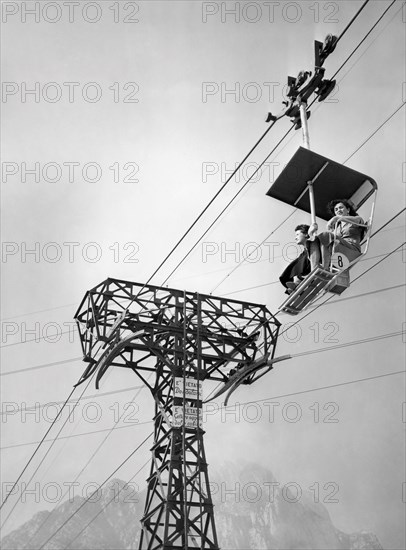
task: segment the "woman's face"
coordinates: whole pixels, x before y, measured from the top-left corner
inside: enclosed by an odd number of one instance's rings
[[[334,211],[335,215],[340,216],[346,216],[349,214],[349,210],[342,202],[338,203],[334,206]]]

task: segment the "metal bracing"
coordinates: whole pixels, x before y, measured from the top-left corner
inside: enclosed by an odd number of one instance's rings
[[[251,364],[257,354],[273,358],[280,324],[265,306],[201,294],[113,279],[108,279],[99,285],[88,291],[75,316],[79,329],[84,359],[88,364],[80,383],[95,374],[97,385],[108,368],[112,366],[130,369],[144,381],[149,388],[155,401],[154,430],[154,442],[151,450],[152,456],[139,548],[143,550],[189,549],[216,550],[218,546],[203,438],[204,432],[202,425],[203,380],[227,382],[229,368]]]

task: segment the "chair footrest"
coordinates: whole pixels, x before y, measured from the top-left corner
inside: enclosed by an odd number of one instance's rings
[[[335,276],[335,274],[320,267],[316,267],[298,286],[282,305],[279,310],[295,315],[299,313],[321,293],[325,291]]]

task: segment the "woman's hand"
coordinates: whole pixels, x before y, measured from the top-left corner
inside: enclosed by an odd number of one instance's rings
[[[329,231],[333,231],[335,226],[335,225],[340,218],[340,216],[335,216],[329,220],[327,224],[327,230]]]

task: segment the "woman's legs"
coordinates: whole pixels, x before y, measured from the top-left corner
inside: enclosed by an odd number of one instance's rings
[[[312,271],[321,264],[321,259],[322,257],[320,243],[318,236],[312,241],[308,240],[306,244],[309,257],[310,261],[311,271]]]

